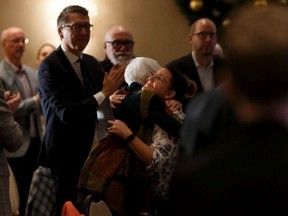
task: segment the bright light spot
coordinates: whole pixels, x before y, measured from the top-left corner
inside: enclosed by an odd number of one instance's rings
[[[92,19],[98,15],[98,10],[97,6],[95,2],[91,2],[94,0],[49,0],[47,3],[47,11],[46,15],[47,23],[49,23],[49,29],[53,29],[55,32],[56,26],[56,21],[58,16],[64,8],[70,5],[78,5],[84,7],[89,11],[89,16],[91,21]]]

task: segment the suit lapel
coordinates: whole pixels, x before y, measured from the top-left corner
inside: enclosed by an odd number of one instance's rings
[[[4,71],[7,72],[3,75],[7,77],[5,77],[5,81],[7,84],[7,86],[16,86],[17,89],[20,93],[21,97],[23,97],[25,95],[24,90],[21,83],[17,77],[16,73],[15,72],[8,62],[5,59],[3,62]]]
[[[60,46],[59,46],[56,51],[57,54],[64,67],[65,68],[63,68],[68,77],[69,77],[77,83],[79,88],[82,88],[84,92],[85,90],[85,89],[82,84],[73,67],[65,55],[63,51]]]

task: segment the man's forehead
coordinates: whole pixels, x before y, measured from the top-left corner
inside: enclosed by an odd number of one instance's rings
[[[112,35],[111,33],[111,38],[114,39],[128,39],[132,40],[132,37],[129,33],[121,31],[118,31],[114,32]]]
[[[11,31],[13,32],[10,32],[6,35],[9,37],[24,37],[24,32],[20,31]]]
[[[76,22],[80,22],[78,23],[83,22],[81,23],[85,22],[88,22],[89,24],[90,18],[89,20],[89,16],[83,15],[79,13],[70,13],[68,17],[68,22],[73,22],[71,21]]]
[[[202,19],[200,20],[196,23],[195,30],[203,30],[216,32],[216,26],[210,21],[206,19]]]

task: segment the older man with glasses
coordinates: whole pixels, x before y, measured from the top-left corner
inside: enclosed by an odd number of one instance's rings
[[[122,26],[113,26],[106,32],[105,37],[104,46],[106,55],[105,59],[100,62],[100,63],[102,67],[105,72],[109,72],[113,66],[114,65],[118,64],[119,65],[125,65],[130,62],[131,59],[134,58],[134,42],[132,33],[124,27]],[[111,102],[113,101],[112,106],[122,103],[120,102],[124,99],[125,95],[120,93],[120,91],[119,90],[109,97]],[[124,81],[119,87],[119,89],[127,85],[128,84]]]
[[[0,80],[2,81],[4,88],[12,94],[19,92],[21,97],[21,102],[18,108],[14,114],[14,117],[21,127],[23,134],[23,146],[15,152],[7,154],[9,163],[15,175],[20,196],[20,215],[24,215],[25,208],[33,172],[36,169],[39,152],[41,144],[42,132],[40,118],[41,114],[40,103],[38,92],[37,72],[29,66],[22,64],[22,59],[28,39],[25,36],[24,30],[18,27],[11,26],[3,30],[1,37],[2,46],[4,51],[5,58],[0,63]]]
[[[113,65],[118,64],[122,65],[126,64],[133,58],[134,46],[134,42],[133,37],[131,32],[122,26],[113,26],[106,32],[104,45],[106,56],[104,60],[100,62],[105,72],[109,72],[111,69]]]

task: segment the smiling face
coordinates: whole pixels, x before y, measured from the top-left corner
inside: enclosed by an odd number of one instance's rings
[[[149,77],[146,83],[143,87],[142,89],[145,90],[152,91],[164,100],[167,99],[173,99],[173,98],[175,95],[175,91],[171,90],[170,85],[171,87],[172,80],[172,76],[170,71],[166,68],[160,68],[156,73],[155,75]]]
[[[80,56],[83,51],[86,47],[90,39],[90,27],[85,28],[87,27],[85,26],[90,26],[89,17],[90,16],[83,15],[79,13],[70,13],[68,16],[67,23],[60,26],[58,26],[58,33],[62,41],[62,44],[65,49],[74,54],[78,56]],[[80,27],[80,29],[73,28],[75,25]]]

